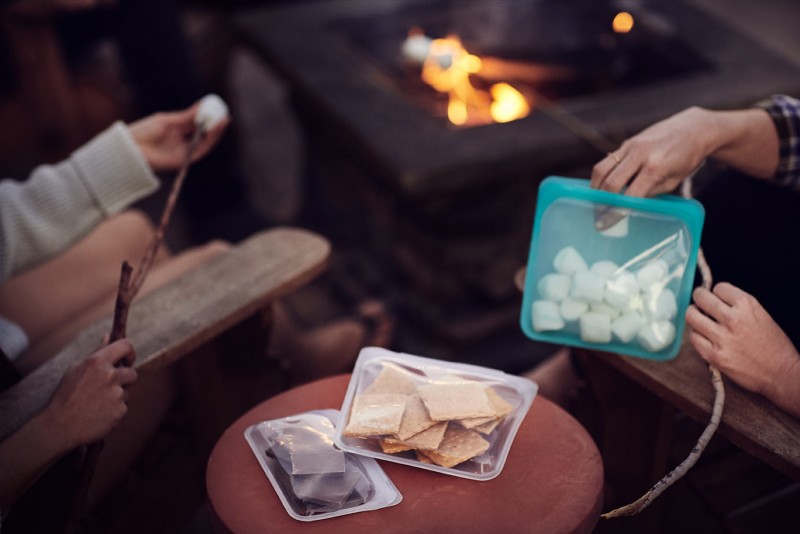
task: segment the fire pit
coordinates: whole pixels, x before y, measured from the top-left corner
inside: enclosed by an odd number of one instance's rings
[[[421,323],[440,325],[449,338],[466,340],[505,326],[515,329],[519,298],[512,285],[513,273],[525,260],[538,181],[550,174],[584,175],[605,150],[650,124],[690,105],[720,108],[745,106],[770,93],[800,91],[798,68],[754,43],[688,2],[547,0],[531,1],[324,0],[247,11],[235,19],[242,33],[266,61],[290,82],[308,126],[312,183],[322,203],[322,229],[342,251],[352,245],[361,266],[352,283],[368,280],[390,294],[393,289]],[[448,115],[449,92],[439,93],[421,78],[421,60],[406,48],[411,31],[432,39],[455,36],[466,51],[493,68],[469,76],[477,90],[488,91],[494,83],[515,87],[530,108],[526,114],[503,123],[469,118],[459,124]]]

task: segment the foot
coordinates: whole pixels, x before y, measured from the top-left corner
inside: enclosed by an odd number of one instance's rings
[[[293,382],[298,384],[336,374],[350,372],[361,349],[366,346],[376,346],[387,347],[391,341],[393,322],[381,303],[377,301],[366,301],[359,306],[357,318],[339,319],[303,332],[293,322],[285,309],[276,304],[274,312],[273,334],[270,345],[270,351],[281,355],[290,365]]]

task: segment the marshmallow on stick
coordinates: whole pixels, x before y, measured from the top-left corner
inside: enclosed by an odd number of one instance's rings
[[[215,94],[209,94],[201,99],[199,106],[195,115],[195,125],[206,131],[212,129],[229,116],[229,112],[228,107],[222,98]]]

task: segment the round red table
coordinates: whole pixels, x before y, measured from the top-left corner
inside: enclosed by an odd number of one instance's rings
[[[496,478],[488,481],[470,480],[385,461],[379,463],[404,497],[401,503],[392,507],[310,522],[297,521],[288,515],[244,437],[245,428],[258,422],[292,415],[314,409],[341,408],[351,375],[338,375],[288,390],[254,407],[228,428],[215,445],[207,465],[206,482],[211,518],[217,531],[241,534],[290,532],[325,533],[345,531],[349,534],[513,532],[539,533],[590,532],[598,520],[602,503],[603,467],[599,452],[589,434],[571,415],[541,396],[536,397],[513,442],[504,468]]]

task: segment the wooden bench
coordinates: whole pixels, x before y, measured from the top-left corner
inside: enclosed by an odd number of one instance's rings
[[[174,282],[134,301],[128,319],[128,338],[137,350],[136,368],[141,372],[153,371],[174,363],[268,307],[270,303],[309,282],[326,268],[330,252],[329,241],[313,233],[295,228],[277,228],[259,233],[240,243],[229,252],[193,270]],[[0,440],[8,436],[45,407],[64,372],[71,363],[94,352],[105,334],[110,331],[111,316],[85,328],[64,350],[0,396]]]
[[[674,422],[676,409],[697,422],[697,434],[690,439],[699,438],[701,430],[709,422],[714,394],[707,365],[685,341],[677,357],[671,361],[660,362],[621,355],[582,350],[575,351],[593,394],[591,423],[583,423],[593,427],[604,462],[609,492],[607,509],[618,507],[639,498],[650,486],[678,464],[669,458],[670,442],[679,437]],[[763,397],[745,390],[724,377],[726,398],[721,423],[715,434],[792,479],[800,481],[800,421],[776,407]],[[644,513],[614,525],[621,532],[658,531],[662,522],[666,499],[662,495]]]

